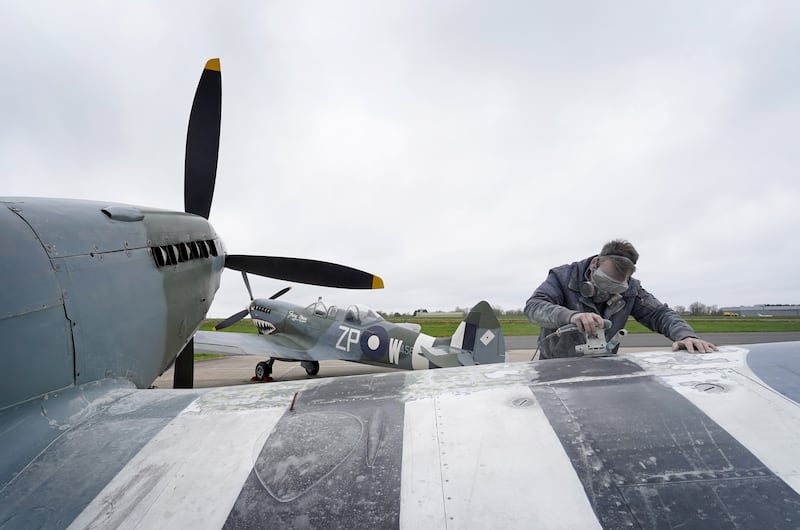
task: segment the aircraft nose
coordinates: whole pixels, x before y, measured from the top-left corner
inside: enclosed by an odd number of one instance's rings
[[[268,335],[277,331],[275,319],[276,315],[272,315],[272,309],[265,300],[255,299],[257,300],[252,301],[249,307],[250,315],[253,322],[257,329],[259,334],[264,334]]]

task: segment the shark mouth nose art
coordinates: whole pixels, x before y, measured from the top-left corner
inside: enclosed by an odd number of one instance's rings
[[[256,325],[259,334],[264,334],[269,335],[276,331],[276,327],[270,322],[262,319],[253,318],[252,321]]]

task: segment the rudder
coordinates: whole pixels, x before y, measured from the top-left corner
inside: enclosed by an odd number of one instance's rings
[[[473,307],[458,327],[451,339],[450,347],[471,352],[475,364],[506,363],[506,354],[503,331],[497,318],[488,302],[482,301]]]

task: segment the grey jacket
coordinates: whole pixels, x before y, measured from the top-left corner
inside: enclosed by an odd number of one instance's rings
[[[629,279],[629,287],[622,295],[622,300],[616,304],[597,306],[592,299],[580,296],[580,285],[587,280],[587,270],[594,255],[583,260],[551,269],[545,282],[538,287],[526,303],[525,314],[532,323],[541,326],[539,340],[540,358],[571,357],[582,356],[574,350],[576,345],[586,343],[582,333],[568,333],[545,340],[556,329],[569,323],[571,317],[577,312],[591,312],[600,314],[612,322],[611,328],[605,331],[608,340],[625,326],[629,316],[633,316],[636,320],[648,328],[663,335],[674,341],[696,336],[694,330],[674,311],[647,292],[635,278]]]

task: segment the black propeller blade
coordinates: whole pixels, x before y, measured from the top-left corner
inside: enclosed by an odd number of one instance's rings
[[[219,59],[210,59],[206,64],[197,87],[190,115],[186,141],[184,195],[185,211],[208,219],[214,190],[218,157],[221,114],[221,76]],[[193,388],[194,351],[192,338],[175,360],[173,388]]]
[[[285,294],[290,290],[291,290],[291,286],[289,286],[277,292],[270,297],[270,299],[274,300]]]
[[[194,360],[194,356],[193,337],[178,355],[174,363],[173,372],[173,388],[193,388]]]
[[[212,328],[213,331],[218,331],[236,323],[246,316],[249,312],[249,309],[244,309],[221,322]]]
[[[217,167],[220,136],[221,106],[221,75],[219,59],[211,59],[206,64],[197,88],[190,116],[187,135],[185,159],[185,176],[184,191],[185,211],[208,219],[214,190]]]
[[[249,279],[246,272],[242,271],[242,276],[248,292],[251,301],[255,300],[254,299],[249,281]]]
[[[308,259],[280,257],[239,255],[226,255],[225,260],[225,267],[232,269],[268,277],[292,282],[338,288],[361,289],[379,289],[384,287],[383,280],[379,277],[363,271],[337,264]]]

